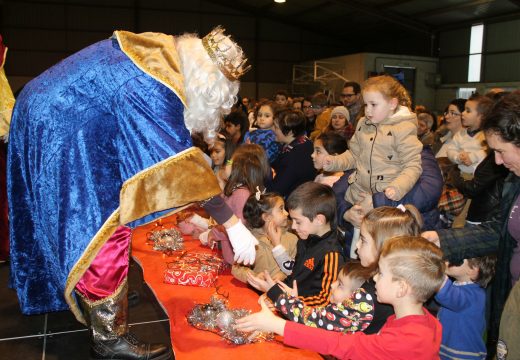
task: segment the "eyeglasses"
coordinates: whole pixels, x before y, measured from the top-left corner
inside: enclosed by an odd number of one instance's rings
[[[310,104],[309,106],[305,106],[301,107],[304,109],[308,109],[311,108]]]
[[[447,115],[456,116],[461,116],[461,113],[458,113],[453,111],[449,111],[445,113],[446,117]]]
[[[350,98],[356,95],[357,94],[343,94],[343,93],[339,96],[346,98],[346,97]]]

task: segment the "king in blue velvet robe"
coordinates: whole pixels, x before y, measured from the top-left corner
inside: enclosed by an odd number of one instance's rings
[[[185,102],[178,56],[175,51],[175,38],[163,34],[116,32],[112,38],[96,43],[63,60],[27,84],[17,100],[11,122],[8,164],[8,183],[11,259],[11,286],[16,288],[23,314],[33,314],[70,308],[81,322],[82,318],[74,297],[74,287],[101,247],[121,224],[137,224],[165,210],[208,198],[220,192],[218,184],[200,151],[192,147],[190,135],[184,124],[183,113]],[[167,53],[167,59],[161,62],[149,58]]]

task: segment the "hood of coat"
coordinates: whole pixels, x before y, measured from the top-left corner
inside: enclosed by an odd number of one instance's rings
[[[404,121],[412,121],[416,125],[418,125],[417,118],[416,114],[410,111],[409,107],[399,105],[396,112],[392,116],[387,118],[380,123],[374,125],[394,125],[400,123]],[[365,123],[368,125],[372,125],[372,123],[365,118],[363,118]]]

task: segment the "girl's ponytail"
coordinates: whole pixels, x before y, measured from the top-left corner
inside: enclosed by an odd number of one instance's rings
[[[420,228],[421,230],[424,224],[423,219],[423,218],[419,211],[415,206],[410,204],[403,205],[410,214],[413,219],[413,223],[417,224],[420,232]]]
[[[280,197],[277,193],[261,193],[258,188],[257,193],[251,195],[247,200],[244,206],[243,211],[243,216],[247,223],[251,228],[261,228],[266,224],[262,216],[265,212],[266,213],[270,212],[272,208],[276,205],[276,199]]]

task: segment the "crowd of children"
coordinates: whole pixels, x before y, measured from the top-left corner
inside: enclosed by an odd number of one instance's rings
[[[221,183],[225,200],[258,240],[255,264],[247,266],[234,263],[232,249],[223,230],[215,227],[200,235],[204,243],[219,243],[226,261],[231,264],[233,276],[259,291],[262,311],[237,320],[237,328],[244,331],[263,330],[282,334],[286,344],[346,359],[485,359],[488,351],[485,341],[487,296],[486,289],[494,274],[496,257],[492,255],[445,263],[440,248],[420,237],[421,232],[448,226],[438,220],[443,216],[462,219],[462,226],[473,226],[496,215],[497,189],[508,170],[498,169],[487,146],[482,124],[498,99],[474,94],[467,100],[455,99],[448,105],[440,124],[432,112],[419,106],[412,110],[410,97],[404,87],[392,77],[384,75],[368,79],[364,84],[346,83],[339,103],[328,104],[325,94],[291,99],[285,91],[278,91],[272,100],[265,99],[256,103],[250,98],[243,98],[243,107],[224,119],[222,131],[209,148],[213,167]],[[484,203],[467,201],[465,210],[456,218],[437,207],[444,184],[448,183],[467,197],[485,199]]]

